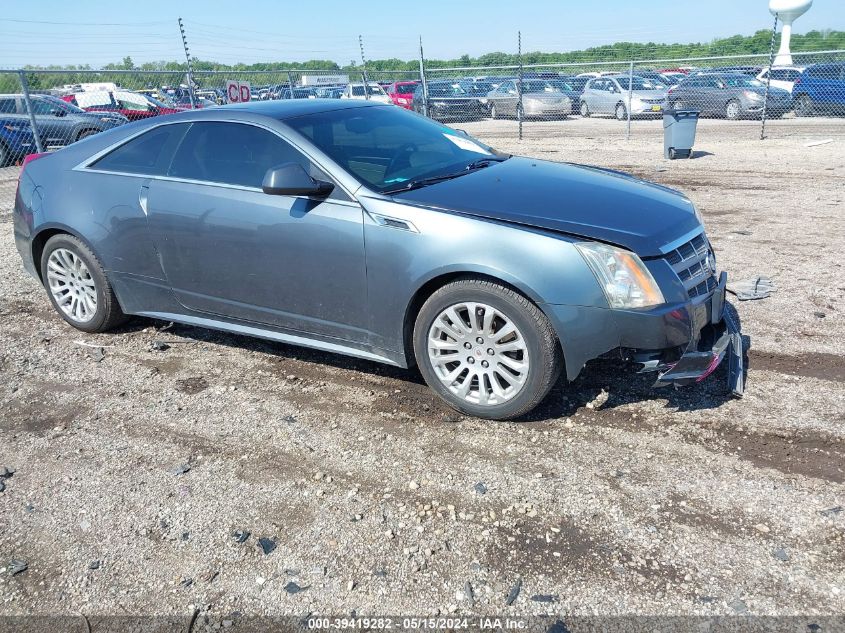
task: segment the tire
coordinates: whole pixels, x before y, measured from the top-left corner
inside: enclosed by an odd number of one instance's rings
[[[738,100],[732,99],[726,103],[724,111],[724,115],[726,119],[731,120],[736,120],[740,118],[742,112],[742,108]]]
[[[494,281],[475,278],[462,278],[447,284],[432,294],[422,307],[416,319],[413,336],[413,346],[418,366],[427,384],[451,407],[465,414],[493,420],[502,420],[520,417],[532,410],[544,399],[560,375],[563,364],[562,354],[553,328],[541,310],[523,295]],[[458,317],[462,324],[452,322],[446,311]],[[517,333],[503,334],[509,323]],[[474,323],[482,327],[472,327],[470,309],[475,315]],[[513,348],[500,351],[494,350],[493,346]],[[446,361],[453,354],[461,360]],[[443,350],[433,343],[440,343],[447,347]],[[461,394],[461,387],[465,387],[466,395]],[[455,331],[461,334],[450,338]]]
[[[128,318],[122,311],[112,288],[98,259],[84,243],[76,237],[66,234],[58,234],[50,238],[45,245],[40,262],[42,278],[49,298],[55,310],[68,323],[79,330],[91,333],[105,332],[125,322]],[[75,284],[77,298],[83,294],[95,299],[93,309],[90,303],[78,298],[76,305],[82,305],[87,314],[76,312],[70,313],[58,303],[58,297],[74,294],[74,290],[56,274],[58,269],[73,270],[74,266],[64,265],[73,261],[77,257],[84,267],[77,268],[76,279],[71,279],[71,284]],[[79,290],[84,287],[90,290]],[[62,276],[67,281],[68,276]]]
[[[99,131],[100,130],[92,129],[87,129],[89,130],[84,130],[80,132],[77,136],[76,141],[78,141],[98,133]]]
[[[617,120],[622,121],[627,120],[627,111],[624,104],[620,102],[616,105],[615,112],[615,116]]]
[[[668,151],[668,157],[670,160],[674,160],[678,158],[678,153],[675,149],[675,148],[671,147]]]
[[[676,101],[672,103],[672,109],[676,110],[683,110],[685,105],[683,101]]]
[[[800,95],[795,102],[794,112],[797,117],[803,117],[812,116],[814,113],[814,106],[811,98],[807,95]]]
[[[10,164],[11,160],[11,154],[2,142],[0,142],[0,168],[5,167]]]
[[[580,106],[580,112],[581,116],[585,118],[589,118],[591,114],[588,106],[586,102],[585,101],[581,101]]]
[[[499,114],[496,108],[496,104],[491,104],[490,111],[490,117],[493,119],[497,119],[499,118]]]

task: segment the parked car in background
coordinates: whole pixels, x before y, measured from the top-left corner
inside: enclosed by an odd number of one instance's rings
[[[319,86],[315,88],[315,94],[316,98],[320,98],[339,99],[343,93],[345,88],[342,86]]]
[[[364,100],[368,100],[380,103],[386,103],[391,104],[393,103],[389,96],[385,93],[381,86],[374,82],[368,82],[366,86],[362,83],[352,83],[348,84],[340,98],[343,99]]]
[[[412,109],[413,105],[413,95],[419,82],[415,81],[398,81],[391,84],[385,89],[388,96],[394,104],[407,109]]]
[[[181,111],[188,109],[199,109],[213,107],[217,105],[215,102],[205,98],[194,95],[193,100],[189,94],[183,94],[171,99],[173,106],[177,109]]]
[[[580,111],[580,97],[591,78],[589,77],[565,76],[560,79],[571,87],[573,92],[575,93],[574,98],[575,103],[573,105],[574,111]]]
[[[287,89],[283,90],[281,97],[283,99],[303,99],[314,98],[314,93],[308,88],[294,88],[292,89]]]
[[[491,82],[482,80],[473,80],[468,78],[459,80],[458,84],[468,96],[476,98],[481,105],[484,112],[489,116],[490,106],[488,94],[496,88]]]
[[[805,67],[788,66],[776,66],[771,69],[765,68],[756,76],[764,85],[769,82],[770,86],[785,90],[791,93],[795,81],[801,77]]]
[[[482,104],[478,96],[471,95],[464,90],[457,81],[429,81],[426,86],[428,99],[428,116],[438,121],[463,121],[484,118],[488,115],[487,107]],[[423,89],[421,84],[416,87],[413,97],[411,109],[419,113],[425,113]]]
[[[522,102],[520,106],[517,82],[512,80],[505,82],[489,94],[490,114],[492,118],[512,117],[535,118],[562,118],[572,113],[572,100],[554,85],[561,82],[535,79],[522,81]]]
[[[703,115],[711,115],[733,120],[748,117],[758,117],[762,115],[766,92],[766,86],[757,79],[741,73],[696,74],[669,89],[669,104],[674,109],[696,109]],[[792,97],[790,93],[782,89],[770,87],[766,115],[775,118],[782,116],[792,108]]]
[[[617,75],[595,78],[590,80],[581,96],[580,111],[582,116],[587,117],[593,114],[605,114],[614,115],[619,121],[628,119],[629,75]],[[630,96],[631,116],[654,115],[661,114],[666,105],[667,86],[662,83],[634,75],[631,79],[631,92]]]
[[[28,162],[21,172],[12,218],[15,243],[25,270],[40,284],[60,319],[84,333],[101,333],[117,327],[133,314],[314,348],[406,368],[416,365],[433,392],[464,414],[490,419],[519,418],[535,408],[559,381],[574,381],[587,362],[613,352],[657,374],[657,384],[681,386],[704,379],[729,357],[728,388],[741,395],[743,384],[741,331],[725,307],[726,272],[718,272],[712,248],[695,206],[684,194],[612,170],[505,155],[467,135],[394,106],[361,101],[295,100],[251,103],[228,109],[187,112],[163,119],[154,118]]]
[[[169,106],[162,102],[148,95],[126,91],[89,91],[66,95],[60,99],[89,112],[106,112],[119,114],[132,121],[161,115],[179,113],[181,109]]]
[[[128,119],[118,113],[106,112],[86,112],[54,96],[34,94],[30,96],[33,106],[33,114],[41,141],[44,148],[68,145],[93,134],[125,124]],[[0,95],[0,113],[4,118],[22,121],[29,125],[29,115],[23,95],[19,94]]]
[[[636,69],[634,75],[646,79],[662,84],[667,88],[672,85],[679,82],[681,80],[672,80],[665,75],[654,71],[640,69]]]
[[[845,113],[845,62],[815,64],[807,67],[803,73],[795,81],[792,92],[795,105],[796,116],[827,115],[841,114]]]
[[[728,74],[741,74],[753,77],[756,77],[762,70],[762,66],[752,65],[737,65],[733,66],[729,66],[706,68],[699,69],[691,74],[711,74],[715,73]]]
[[[687,78],[688,74],[680,72],[665,71],[657,71],[660,75],[670,82],[670,85],[676,85]]]
[[[20,162],[24,157],[37,151],[37,147],[29,120],[24,121],[16,117],[7,117],[0,113],[0,168]]]

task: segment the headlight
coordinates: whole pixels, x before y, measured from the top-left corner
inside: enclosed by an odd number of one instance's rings
[[[663,295],[652,276],[638,256],[632,252],[595,242],[583,242],[575,244],[601,285],[611,308],[639,308],[657,305],[665,302]]]
[[[753,100],[762,100],[764,96],[756,92],[750,91],[744,91],[744,94],[748,99]]]

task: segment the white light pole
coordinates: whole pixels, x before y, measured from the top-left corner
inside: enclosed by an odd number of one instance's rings
[[[779,18],[783,24],[779,50],[774,61],[774,65],[792,65],[793,62],[790,49],[790,42],[793,22],[810,8],[813,0],[769,0],[769,9],[771,13]]]

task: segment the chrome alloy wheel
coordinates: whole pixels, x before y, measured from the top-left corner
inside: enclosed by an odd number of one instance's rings
[[[78,322],[89,322],[94,316],[97,309],[97,294],[96,285],[88,268],[80,257],[70,250],[63,248],[58,248],[50,254],[47,264],[47,277],[49,289],[57,305],[65,315]]]
[[[515,397],[525,385],[528,376],[530,364],[527,345],[523,336],[512,320],[500,311],[486,304],[465,302],[453,305],[442,311],[433,322],[428,332],[427,343],[429,360],[435,373],[444,386],[456,396],[476,405],[489,406],[501,404]]]

